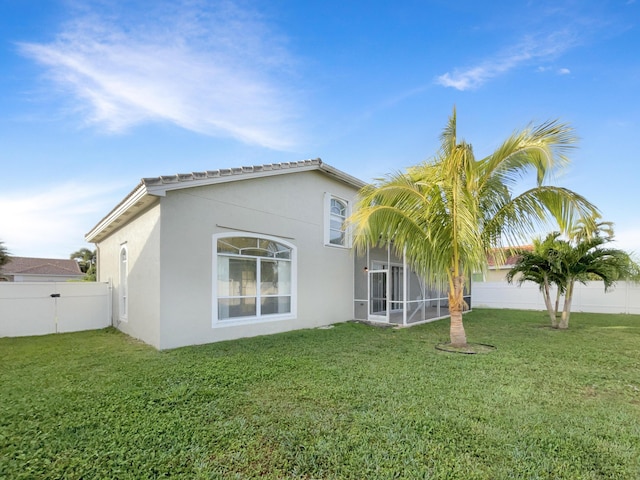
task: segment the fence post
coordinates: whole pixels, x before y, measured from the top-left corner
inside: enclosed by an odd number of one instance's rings
[[[59,333],[58,322],[58,305],[57,300],[60,296],[60,293],[51,293],[50,297],[53,298],[54,304],[54,331],[55,333]]]
[[[113,285],[111,277],[109,277],[108,282],[108,318],[110,325],[115,327],[113,317]]]

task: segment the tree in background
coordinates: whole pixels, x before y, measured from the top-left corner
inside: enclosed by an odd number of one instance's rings
[[[601,280],[604,285],[605,293],[619,281],[624,280],[637,281],[640,276],[640,267],[627,252],[617,249],[604,247],[605,244],[611,242],[613,238],[613,232],[609,224],[609,234],[605,237],[599,236],[599,230],[594,230],[591,234],[574,236],[568,241],[558,241],[557,251],[561,267],[560,273],[564,280],[564,305],[558,329],[568,329],[575,284],[577,282],[584,284],[590,280]]]
[[[405,172],[393,174],[361,189],[354,213],[347,222],[353,229],[355,247],[360,253],[370,246],[392,246],[398,256],[405,255],[412,268],[434,286],[445,284],[448,288],[450,320],[450,342],[453,347],[466,347],[467,341],[462,319],[465,278],[469,278],[472,272],[486,271],[488,255],[503,241],[513,246],[531,236],[543,222],[554,219],[562,230],[576,223],[577,219],[591,215],[596,209],[583,197],[567,189],[545,185],[551,173],[568,163],[567,152],[576,139],[567,125],[552,121],[514,133],[495,152],[480,160],[475,159],[471,145],[457,138],[455,108],[441,136],[441,149],[432,160],[410,168]],[[536,186],[518,195],[513,193],[523,177],[530,172],[536,173]]]
[[[600,214],[596,213],[589,217],[580,219],[579,219],[569,233],[569,239],[576,243],[595,237],[599,237],[603,238],[607,241],[612,241],[615,235],[613,222],[600,220],[602,219]]]
[[[82,272],[85,273],[84,281],[96,281],[96,252],[94,249],[93,251],[87,248],[82,248],[70,254],[70,258],[76,260],[78,263]]]
[[[7,264],[10,260],[10,255],[5,245],[4,246],[4,242],[0,241],[0,268]]]
[[[555,231],[543,239],[538,238],[533,240],[533,249],[529,250],[523,249],[517,249],[514,253],[518,259],[506,276],[507,283],[517,282],[519,286],[528,281],[538,285],[542,294],[553,329],[558,327],[558,320],[557,313],[560,297],[564,292],[565,282],[561,273],[561,266],[559,256],[554,252],[560,233]],[[551,289],[554,285],[556,289],[555,307],[551,297]]]
[[[7,264],[10,260],[10,255],[8,251],[8,250],[4,244],[4,242],[0,241],[0,281],[5,281],[8,279],[2,275],[2,267]]]
[[[637,281],[640,276],[640,267],[626,251],[604,247],[614,239],[613,223],[609,222],[601,222],[599,213],[579,220],[569,231],[568,239],[562,239],[559,232],[550,233],[544,240],[535,240],[533,252],[521,251],[517,262],[507,274],[507,279],[510,283],[516,279],[520,285],[526,281],[534,282],[540,286],[553,328],[568,329],[573,297],[576,281],[584,284],[591,280],[602,280],[606,292],[620,280]],[[555,308],[550,304],[550,285],[555,285],[557,289]],[[558,321],[560,295],[564,295],[564,305]]]

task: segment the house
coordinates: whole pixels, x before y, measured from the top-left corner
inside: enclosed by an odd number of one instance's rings
[[[316,159],[303,161],[146,178],[85,236],[97,246],[98,281],[110,281],[113,287],[113,322],[120,330],[160,349],[315,327],[356,319],[407,325],[447,315],[446,301],[440,291],[430,289],[408,268],[404,259],[395,257],[390,248],[371,248],[364,256],[353,255],[349,232],[342,229],[343,222],[350,214],[357,194],[364,182]]]
[[[509,250],[515,250],[513,249],[504,249],[503,260],[497,255],[488,255],[487,261],[488,265],[488,270],[484,273],[474,273],[472,277],[474,282],[505,282],[507,273],[519,261],[519,255],[510,253]],[[526,245],[524,246],[516,247],[517,250],[533,251],[533,245]]]
[[[0,268],[0,276],[11,282],[63,282],[71,280],[82,280],[85,275],[81,271],[77,262],[72,259],[55,259],[43,258],[21,257],[11,256],[8,263]]]

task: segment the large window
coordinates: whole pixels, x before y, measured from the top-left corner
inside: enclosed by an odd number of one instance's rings
[[[120,249],[119,260],[119,319],[126,321],[128,317],[128,253],[126,245],[123,244]]]
[[[347,201],[328,194],[325,201],[325,244],[345,247],[349,247],[349,241],[347,233],[344,229],[344,225],[349,213],[349,206]]]
[[[280,317],[291,317],[294,312],[295,302],[294,292],[295,258],[293,247],[270,238],[246,236],[221,236],[216,238],[216,289],[215,294],[217,317],[217,322],[226,322],[243,319],[247,320],[264,319]]]

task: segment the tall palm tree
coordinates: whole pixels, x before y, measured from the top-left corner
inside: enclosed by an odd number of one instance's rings
[[[392,174],[360,190],[355,212],[348,221],[353,230],[355,248],[361,252],[369,246],[392,245],[398,255],[405,254],[410,265],[432,285],[448,285],[451,345],[458,347],[467,346],[467,341],[462,319],[464,283],[473,271],[486,271],[487,257],[499,244],[516,245],[525,238],[530,238],[543,222],[553,218],[561,229],[574,224],[577,218],[592,214],[596,209],[583,197],[567,189],[544,185],[550,174],[558,168],[568,163],[567,152],[575,141],[571,128],[556,121],[550,121],[512,134],[494,153],[476,161],[471,145],[457,137],[455,108],[441,136],[441,148],[433,159],[403,172]],[[536,174],[535,186],[515,196],[513,190],[529,171]]]

